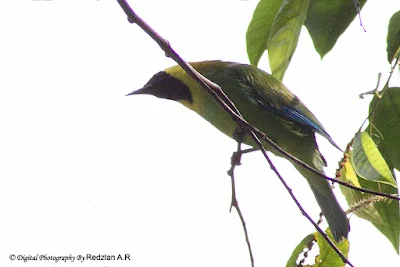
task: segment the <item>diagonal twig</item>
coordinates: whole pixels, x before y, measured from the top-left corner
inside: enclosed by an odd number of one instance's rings
[[[191,77],[205,90],[214,97],[214,98],[232,118],[236,122],[244,128],[248,130],[250,136],[255,142],[258,148],[262,150],[261,142],[256,139],[261,139],[267,143],[282,155],[323,178],[332,182],[335,182],[343,186],[366,193],[374,194],[400,201],[398,196],[391,194],[387,194],[371,190],[360,188],[337,179],[328,177],[317,170],[288,153],[275,143],[264,133],[246,121],[240,114],[240,113],[232,102],[223,92],[219,86],[200,74],[191,66],[187,63],[173,50],[168,41],[163,38],[156,32],[135,13],[133,11],[126,2],[125,0],[117,0],[127,15],[129,23],[135,23],[145,31],[151,38],[157,42],[166,55],[178,63],[187,73]]]
[[[239,140],[237,143],[237,151],[232,154],[231,161],[231,168],[227,171],[228,175],[231,177],[231,181],[232,193],[231,198],[230,213],[232,209],[233,206],[235,208],[237,212],[241,222],[245,236],[245,238],[247,245],[249,253],[251,264],[252,267],[254,267],[254,259],[251,246],[245,221],[244,217],[242,213],[237,199],[235,183],[235,178],[234,173],[235,167],[240,165],[241,158],[242,154],[241,144],[242,144]]]
[[[328,237],[324,231],[317,225],[305,211],[294,195],[292,191],[269,158],[259,138],[259,136],[282,154],[286,156],[304,167],[320,175],[320,172],[314,169],[286,152],[277,145],[262,132],[257,129],[247,122],[240,114],[235,106],[223,92],[219,86],[204,77],[182,59],[171,47],[168,42],[157,33],[146,23],[138,16],[132,10],[125,0],[117,0],[121,7],[128,17],[128,21],[131,23],[135,23],[145,31],[150,37],[156,41],[166,54],[178,63],[187,73],[191,77],[203,87],[208,93],[212,95],[217,102],[222,106],[239,126],[244,128],[257,145],[268,162],[271,168],[278,177],[302,213],[313,225],[343,261],[351,266],[353,266]]]

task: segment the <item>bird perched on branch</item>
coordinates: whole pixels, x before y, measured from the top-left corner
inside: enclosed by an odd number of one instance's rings
[[[315,133],[320,134],[337,147],[337,146],[321,124],[302,102],[278,80],[271,75],[253,66],[231,62],[215,61],[204,61],[200,62],[190,63],[197,71],[210,80],[218,84],[237,108],[246,121],[265,133],[273,141],[285,151],[322,173],[326,163],[318,148],[315,138]],[[157,97],[176,101],[197,113],[226,135],[232,137],[238,125],[224,109],[216,102],[212,96],[208,93],[179,66],[174,66],[154,75],[144,87],[127,95],[149,94]],[[335,197],[328,181],[297,163],[291,161],[294,166],[307,180],[336,241],[340,241],[348,236],[349,224],[347,217]],[[264,147],[278,156],[285,157],[267,143],[263,142]],[[248,134],[244,138],[244,143],[251,146],[258,147]]]

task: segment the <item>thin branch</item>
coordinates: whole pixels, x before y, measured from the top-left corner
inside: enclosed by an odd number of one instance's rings
[[[248,132],[260,150],[264,150],[259,139],[260,138],[266,142],[283,156],[291,160],[323,178],[328,180],[350,188],[356,190],[367,193],[376,194],[400,201],[400,198],[393,195],[360,188],[354,186],[345,182],[329,177],[288,153],[275,143],[264,133],[246,121],[240,114],[240,113],[233,103],[225,94],[218,85],[209,80],[196,71],[194,68],[187,63],[173,50],[168,41],[163,38],[138,16],[134,12],[124,0],[117,0],[128,17],[128,21],[131,23],[135,23],[145,31],[151,38],[157,42],[166,55],[178,63],[186,72],[192,78],[216,100],[219,105],[230,115],[232,119],[242,127],[248,130]]]
[[[378,94],[379,90],[379,87],[382,75],[381,71],[379,74],[378,72],[378,75],[377,84],[375,88],[371,90],[360,94],[359,97],[359,98],[364,99],[365,96],[368,95],[372,94],[378,96],[376,97],[380,97],[379,92]]]
[[[278,177],[302,213],[314,226],[321,234],[328,243],[335,251],[343,261],[351,266],[353,266],[328,237],[325,233],[311,218],[302,207],[284,180],[269,158],[258,136],[262,136],[263,141],[264,140],[280,152],[297,163],[314,172],[321,176],[321,173],[286,152],[277,145],[263,133],[244,120],[234,105],[218,86],[204,77],[188,64],[173,50],[169,44],[169,42],[164,39],[139,17],[135,14],[125,0],[117,0],[128,17],[128,22],[138,24],[149,36],[155,40],[168,56],[175,60],[188,74],[188,75],[196,80],[207,92],[211,94],[214,98],[230,115],[234,121],[247,130],[251,137],[260,149],[272,169]]]
[[[354,267],[351,263],[343,254],[337,247],[333,242],[327,235],[319,226],[318,224],[313,221],[313,220],[307,213],[303,208],[296,198],[291,189],[284,180],[283,178],[278,171],[269,158],[266,154],[265,150],[262,151],[262,152],[264,156],[267,160],[271,168],[275,173],[278,177],[292,198],[295,203],[298,207],[303,215],[304,216],[312,223],[315,228],[322,236],[327,242],[330,246],[337,254],[342,260],[342,261],[350,266]]]
[[[389,72],[389,76],[383,88],[380,92],[376,92],[375,94],[377,97],[378,98],[370,112],[367,118],[366,118],[361,126],[359,131],[361,131],[361,129],[366,122],[367,120],[371,120],[371,117],[373,117],[373,115],[376,109],[378,104],[382,98],[382,97],[385,92],[389,87],[389,83],[393,74],[394,71],[398,63],[399,63],[400,57],[397,57],[395,62],[394,63],[391,68],[391,71]]]
[[[360,25],[363,29],[365,33],[366,31],[366,30],[362,22],[361,15],[361,6],[358,0],[353,0],[354,5],[355,3],[355,9],[356,7],[357,14],[359,18]]]
[[[233,206],[235,208],[238,214],[244,231],[246,243],[247,243],[250,259],[251,263],[251,266],[254,267],[254,259],[251,246],[245,221],[244,217],[239,206],[238,200],[237,199],[235,183],[235,178],[234,173],[235,167],[240,165],[241,157],[242,153],[241,146],[242,142],[238,142],[237,145],[237,151],[232,154],[231,161],[231,167],[228,171],[228,175],[231,177],[232,195],[231,203],[230,208],[230,213],[232,209]]]

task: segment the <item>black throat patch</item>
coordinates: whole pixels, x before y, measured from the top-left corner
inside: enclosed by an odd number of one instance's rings
[[[161,71],[154,75],[142,89],[144,93],[151,94],[157,97],[167,99],[178,101],[180,100],[187,101],[191,104],[193,102],[192,95],[187,85],[178,79],[172,76],[164,71]]]

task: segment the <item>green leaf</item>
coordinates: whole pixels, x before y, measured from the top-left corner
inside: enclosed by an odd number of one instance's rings
[[[358,176],[364,179],[372,181],[384,183],[397,187],[396,182],[389,167],[370,136],[365,132],[357,133],[354,139],[353,148],[353,152],[351,156],[352,163]]]
[[[339,177],[340,180],[360,188],[362,188],[359,178],[356,173],[352,164],[348,158],[343,164],[341,169],[341,173]],[[361,208],[357,208],[352,212],[359,217],[369,221],[373,223],[380,224],[383,222],[376,209],[373,205],[365,205]],[[364,200],[372,195],[365,194],[359,191],[355,190],[349,188],[344,186],[339,186],[346,199],[349,206],[354,208],[354,206],[360,204],[360,201]],[[350,156],[354,152],[350,151]]]
[[[345,266],[345,263],[343,261],[326,241],[319,232],[315,232],[315,238],[318,244],[320,253],[316,258],[316,263],[312,266],[319,267],[333,267],[331,266],[340,267]],[[333,241],[337,247],[347,259],[348,258],[349,246],[348,240],[344,240],[339,243]],[[330,229],[327,229],[326,232],[328,236],[332,240],[334,240]]]
[[[384,223],[378,225],[374,224],[377,229],[389,239],[398,254],[399,254],[399,247],[400,225],[400,221],[399,202],[395,200],[387,200],[385,201],[380,201],[375,203],[375,207],[381,218]],[[398,190],[388,185],[382,184],[380,188],[383,192],[391,193],[394,194],[398,194]]]
[[[286,265],[288,267],[297,267],[298,265],[296,262],[300,255],[303,254],[304,250],[310,246],[310,245],[314,240],[315,239],[314,234],[309,234],[311,235],[306,236],[296,247],[293,251]]]
[[[372,115],[370,118],[370,122],[369,131],[374,139],[379,143],[379,147],[383,150],[385,157],[394,168],[400,171],[400,140],[399,136],[400,130],[400,87],[393,87],[386,89],[381,99],[374,97],[370,104],[370,114],[372,111]]]
[[[314,43],[315,48],[322,59],[331,49],[332,49],[338,39],[354,19],[357,14],[357,10],[353,0],[311,0],[308,11],[307,18],[304,25],[306,26]],[[365,0],[358,0],[361,9],[367,1]]]
[[[294,52],[297,46],[298,40],[302,26],[305,21],[310,0],[284,0],[276,15],[271,28],[268,41],[268,53],[271,70],[273,75],[280,80],[282,80]]]
[[[394,59],[398,57],[400,54],[400,11],[397,11],[391,18],[389,22],[387,40],[387,54],[389,63],[392,63]]]
[[[298,265],[296,262],[301,255],[303,254],[304,250],[310,248],[314,249],[316,243],[319,249],[319,255],[315,259],[315,263],[311,266],[316,267],[341,267],[345,266],[342,260],[326,241],[319,232],[316,232],[307,236],[297,245],[287,263],[285,267],[297,267]],[[349,244],[348,240],[344,240],[339,243],[335,242],[331,232],[329,228],[325,231],[328,236],[334,243],[346,258],[348,257],[349,248]]]
[[[267,49],[267,44],[271,28],[277,12],[283,1],[284,0],[260,0],[254,12],[246,34],[247,52],[251,64],[257,66],[260,59],[263,54]]]
[[[344,186],[339,186],[344,195],[353,213],[359,217],[369,221],[383,234],[385,235],[392,244],[398,254],[399,252],[400,222],[399,204],[398,201],[390,200],[386,198],[373,195],[354,190]],[[358,144],[358,149],[354,148],[349,154],[341,163],[341,167],[337,173],[339,179],[350,184],[366,189],[389,194],[398,194],[398,189],[395,187],[387,183],[378,182],[373,179],[369,180],[364,177],[359,176],[357,171],[355,169],[353,159],[359,157],[352,154],[356,153],[366,154],[365,153],[362,148],[362,144]],[[356,142],[363,143],[361,136],[365,134],[358,134],[358,141]],[[361,173],[375,173],[371,170],[369,171],[361,171]],[[370,165],[367,161],[365,164]],[[367,157],[365,154],[363,157]]]

